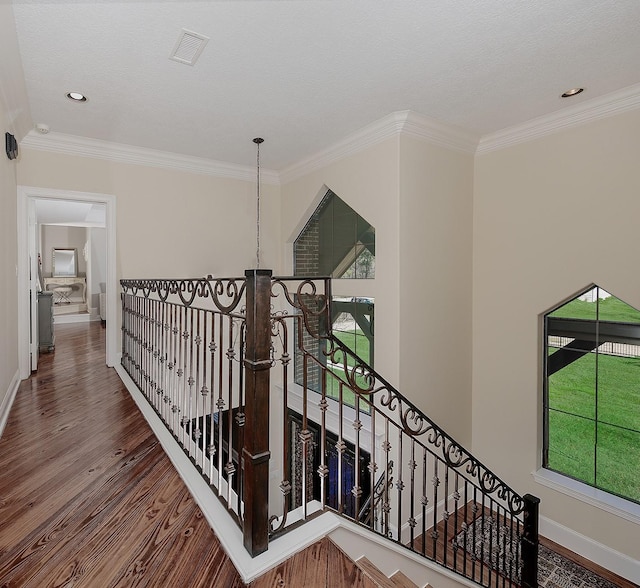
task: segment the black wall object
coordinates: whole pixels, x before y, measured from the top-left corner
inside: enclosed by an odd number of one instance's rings
[[[5,133],[6,153],[9,160],[13,160],[17,158],[18,154],[18,145],[14,135],[13,135],[8,132]]]

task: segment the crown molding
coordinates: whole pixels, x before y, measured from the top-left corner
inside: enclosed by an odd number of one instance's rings
[[[392,137],[405,136],[446,148],[472,154],[482,154],[539,138],[569,128],[632,110],[640,108],[640,83],[626,88],[532,120],[481,137],[458,127],[446,124],[409,110],[394,112],[347,136],[335,144],[285,168],[280,171],[261,169],[261,180],[266,184],[278,185],[290,182],[337,161],[362,151]],[[43,136],[32,129],[20,143],[20,147],[132,164],[163,168],[247,181],[255,181],[255,171],[253,167],[120,144],[54,132]]]
[[[527,122],[482,136],[477,149],[478,154],[486,153],[529,141],[566,129],[635,109],[640,108],[640,83],[621,90],[583,102],[575,106],[563,109],[554,113],[533,119]]]
[[[255,182],[256,172],[254,167],[240,165],[202,158],[138,147],[54,132],[43,136],[32,129],[19,145],[23,148],[93,158],[122,163],[162,168],[226,178]],[[280,181],[277,172],[261,168],[261,183],[279,185]]]
[[[287,183],[339,160],[362,151],[387,139],[401,135],[408,136],[443,147],[473,154],[477,148],[479,137],[462,129],[442,123],[409,110],[394,112],[349,135],[334,145],[296,163],[284,169],[280,173],[281,184]]]
[[[472,154],[476,152],[480,138],[480,134],[475,134],[456,126],[443,123],[420,114],[413,111],[403,111],[407,114],[401,131],[402,135],[412,137],[439,146],[454,150]]]

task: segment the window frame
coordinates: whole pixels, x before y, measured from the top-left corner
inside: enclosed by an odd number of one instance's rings
[[[638,310],[596,284],[591,286],[566,299],[541,315],[542,349],[542,445],[540,455],[540,467],[532,473],[536,482],[578,499],[591,505],[636,523],[640,523],[640,499],[615,493],[597,485],[597,434],[593,444],[593,457],[594,485],[580,479],[549,465],[550,433],[550,411],[555,409],[551,407],[549,379],[550,337],[548,317],[564,306],[595,290],[596,294],[596,314],[594,319],[581,319],[594,323],[597,347],[587,353],[602,354],[599,347],[611,341],[599,339],[599,322],[618,322],[599,317],[600,305],[599,289],[635,310]],[[622,427],[598,418],[597,408],[592,419],[596,432],[599,424]],[[594,372],[594,401],[597,407],[599,377],[597,368]],[[583,416],[575,413],[566,413],[576,416]]]

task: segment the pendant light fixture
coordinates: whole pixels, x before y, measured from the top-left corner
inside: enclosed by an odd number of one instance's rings
[[[257,147],[257,188],[256,211],[256,243],[257,247],[256,252],[256,260],[257,264],[255,268],[260,269],[260,144],[264,142],[264,139],[258,137],[253,139],[253,141]]]

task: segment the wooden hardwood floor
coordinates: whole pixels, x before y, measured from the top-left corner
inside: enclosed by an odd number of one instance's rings
[[[56,325],[56,352],[42,356],[37,374],[21,384],[0,444],[0,586],[8,588],[152,586],[231,587],[244,585],[177,473],[114,371],[104,366],[104,330],[99,323]]]
[[[55,353],[41,355],[39,369],[29,380],[22,381],[0,443],[0,588],[68,588],[147,587],[233,588],[245,585],[114,370],[104,366],[104,330],[99,323],[57,324]],[[251,583],[252,588],[346,587],[370,588],[374,586],[354,563],[328,539],[316,543]]]

